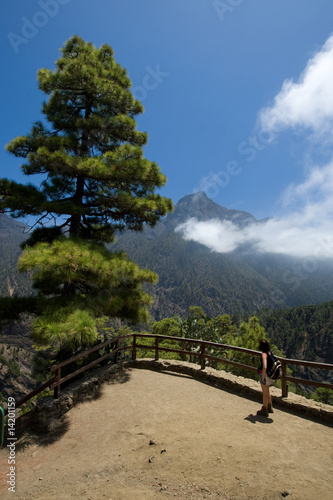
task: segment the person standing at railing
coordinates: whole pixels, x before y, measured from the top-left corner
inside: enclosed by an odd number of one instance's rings
[[[271,360],[268,354],[272,354],[270,348],[270,344],[264,339],[262,339],[259,344],[259,348],[262,352],[261,358],[261,362],[258,368],[259,376],[261,387],[263,394],[263,404],[262,409],[258,410],[257,415],[262,416],[268,417],[269,413],[273,413],[272,398],[270,392],[270,386],[275,383],[275,380],[271,379],[267,376],[267,371],[270,367]]]

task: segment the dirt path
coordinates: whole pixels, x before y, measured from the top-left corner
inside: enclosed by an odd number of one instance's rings
[[[55,437],[27,434],[20,440],[16,454],[16,493],[7,492],[8,452],[4,447],[0,452],[0,499],[71,500],[122,500],[195,499],[270,500],[285,498],[304,500],[330,500],[333,496],[333,428],[278,409],[269,419],[255,416],[258,403],[183,375],[167,372],[162,373],[139,369],[130,369],[103,387],[101,397],[78,405],[67,414],[65,429]],[[157,444],[149,444],[153,438]]]

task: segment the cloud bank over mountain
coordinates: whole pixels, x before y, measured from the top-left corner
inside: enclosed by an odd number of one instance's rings
[[[207,221],[202,221],[192,218],[177,227],[176,231],[180,231],[184,239],[198,242],[219,253],[226,253],[231,252],[241,247],[252,251],[284,254],[296,257],[327,258],[333,258],[332,222],[323,223],[318,227],[314,227],[310,224],[302,226],[300,218],[296,216],[280,220],[270,219],[264,222],[253,223],[244,228],[240,228],[230,221],[222,221],[214,219]]]

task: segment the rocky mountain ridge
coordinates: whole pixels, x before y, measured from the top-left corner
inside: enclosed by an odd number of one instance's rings
[[[154,270],[159,276],[159,282],[156,287],[148,288],[154,297],[154,304],[151,311],[154,318],[158,319],[175,314],[186,314],[189,305],[200,305],[211,317],[220,314],[251,314],[263,307],[277,308],[281,309],[306,304],[317,304],[333,299],[333,260],[318,261],[316,269],[312,272],[304,272],[302,260],[279,254],[258,253],[247,247],[227,253],[216,253],[199,243],[184,240],[180,232],[175,232],[176,228],[193,218],[199,221],[219,220],[231,222],[241,229],[251,224],[261,224],[269,219],[258,220],[249,213],[220,206],[208,198],[204,192],[184,196],[176,205],[173,213],[168,215],[153,228],[146,228],[142,233],[126,232],[118,236],[117,243],[110,248],[125,250],[131,258],[141,266]]]

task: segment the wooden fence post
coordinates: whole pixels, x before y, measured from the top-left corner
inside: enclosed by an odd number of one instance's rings
[[[60,395],[60,385],[57,385],[54,389],[54,397],[55,399],[59,399]],[[61,367],[58,367],[56,371],[55,381],[58,382],[61,378]]]
[[[287,371],[287,366],[286,362],[283,361],[285,360],[281,360],[282,366],[282,397],[287,397],[288,395],[288,388],[286,379]]]
[[[205,343],[202,343],[201,346],[201,353],[200,357],[201,363],[201,370],[204,370],[205,368],[205,360],[204,356],[205,352]]]
[[[136,339],[137,337],[134,333],[133,335],[133,342],[132,357],[133,360],[136,360]]]
[[[156,362],[159,358],[159,339],[156,335],[155,340],[155,360]]]
[[[181,342],[181,348],[184,352],[186,349],[186,342],[185,340]],[[180,355],[182,360],[185,361],[186,361],[186,354],[183,353]]]
[[[114,360],[115,365],[118,361],[118,351],[116,351],[114,359]],[[116,339],[115,344],[115,349],[117,350],[119,346],[119,339]]]

